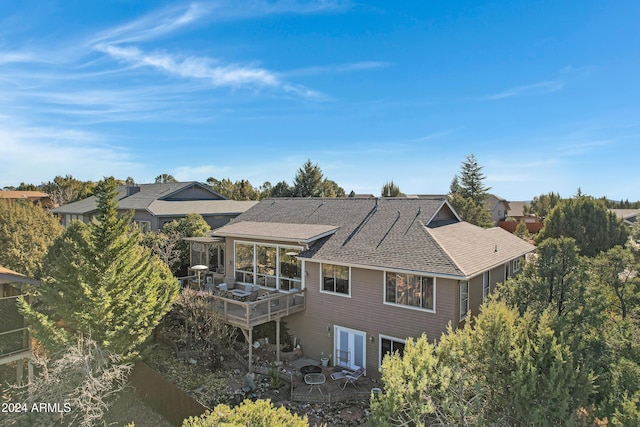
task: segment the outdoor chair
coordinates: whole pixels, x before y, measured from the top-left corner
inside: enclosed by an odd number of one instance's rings
[[[352,384],[355,388],[355,382],[363,375],[365,371],[364,367],[360,367],[355,371],[353,372],[345,370],[331,374],[332,381],[345,379],[345,382],[342,387],[342,390],[344,390],[347,384]]]

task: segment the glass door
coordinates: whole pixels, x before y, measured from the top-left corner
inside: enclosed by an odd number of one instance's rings
[[[353,370],[366,366],[366,333],[364,332],[338,326],[334,326],[334,365]]]

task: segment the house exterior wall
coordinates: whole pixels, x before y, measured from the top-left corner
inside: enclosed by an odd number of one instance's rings
[[[334,325],[366,333],[366,363],[367,375],[378,376],[380,353],[380,335],[396,338],[402,340],[408,337],[416,338],[425,332],[430,340],[438,339],[445,330],[449,321],[454,320],[457,294],[457,281],[449,279],[436,278],[436,292],[435,313],[392,305],[384,304],[384,271],[351,267],[351,296],[320,292],[320,263],[305,261],[306,278],[306,311],[285,319],[290,333],[298,338],[306,356],[319,360],[324,355],[330,355],[334,361]]]

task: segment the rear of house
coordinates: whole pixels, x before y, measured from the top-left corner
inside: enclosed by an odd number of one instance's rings
[[[400,198],[346,199],[271,199],[262,201],[227,225],[215,231],[213,235],[225,237],[225,246],[227,275],[242,283],[251,283],[283,292],[304,288],[306,295],[306,310],[287,317],[287,326],[303,347],[306,356],[318,359],[328,357],[333,365],[354,369],[365,367],[368,375],[378,376],[381,359],[390,351],[402,351],[406,337],[418,337],[424,333],[431,339],[437,339],[451,323],[455,328],[477,313],[482,302],[497,283],[517,272],[524,256],[534,250],[533,246],[499,228],[483,229],[461,221],[443,197],[426,197],[414,199]]]

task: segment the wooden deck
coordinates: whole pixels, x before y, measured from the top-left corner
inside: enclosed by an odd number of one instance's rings
[[[210,302],[210,308],[221,315],[224,322],[231,325],[247,330],[259,325],[285,317],[298,312],[304,311],[306,307],[306,300],[304,290],[284,293],[279,293],[267,298],[253,302],[246,302],[211,294],[206,295]]]

